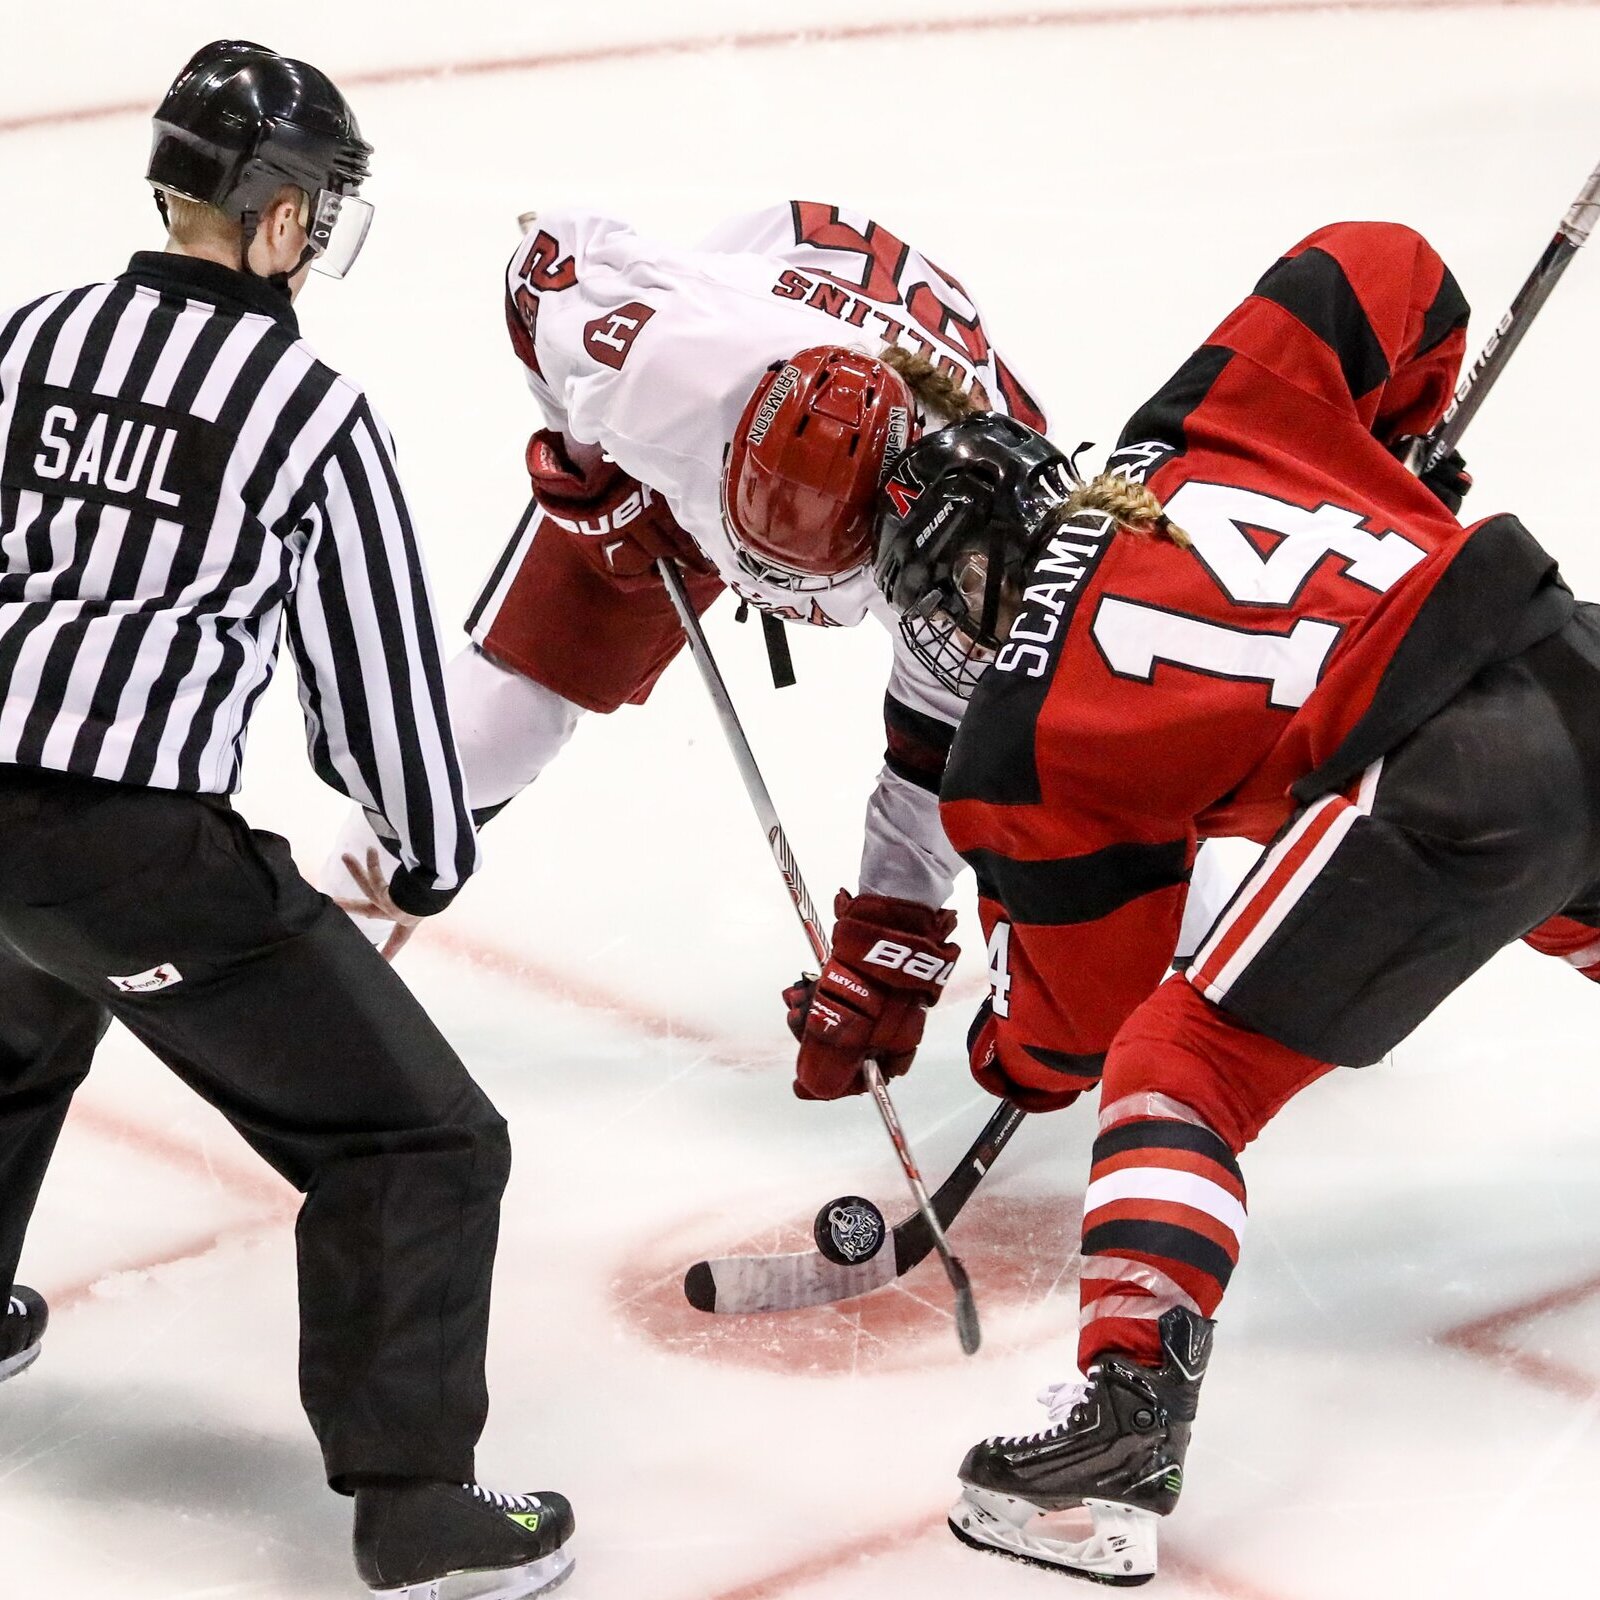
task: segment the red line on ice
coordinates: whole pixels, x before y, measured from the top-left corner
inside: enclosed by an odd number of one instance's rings
[[[480,969],[524,985],[535,993],[613,1016],[622,1023],[651,1038],[680,1039],[704,1046],[708,1057],[724,1063],[749,1064],[753,1051],[738,1048],[728,1036],[700,1024],[642,1003],[628,995],[482,937],[447,926],[425,926],[418,934],[425,944]]]
[[[727,1033],[643,1003],[623,992],[507,946],[483,934],[467,932],[450,923],[428,923],[417,932],[418,948],[430,949],[526,987],[535,994],[607,1014],[648,1037],[685,1040],[705,1046],[708,1058],[725,1064],[748,1065],[785,1051],[787,1036],[775,1031],[767,1043],[758,1040],[742,1043]],[[951,983],[943,1003],[975,1001],[987,992],[987,981],[974,972]]]
[[[119,1147],[136,1150],[170,1169],[212,1181],[258,1207],[251,1216],[192,1234],[174,1244],[161,1245],[154,1253],[102,1268],[80,1282],[45,1289],[52,1311],[58,1313],[87,1301],[97,1284],[123,1274],[146,1272],[204,1256],[220,1246],[291,1218],[298,1203],[294,1190],[263,1163],[258,1169],[213,1156],[207,1149],[155,1130],[89,1103],[80,1092],[71,1109],[69,1124]]]
[[[708,1595],[705,1600],[775,1600],[805,1586],[815,1584],[851,1566],[903,1550],[944,1529],[946,1515],[942,1512],[857,1536],[791,1563],[775,1572]],[[1189,1557],[1162,1556],[1160,1572],[1197,1582],[1222,1600],[1284,1600],[1281,1594],[1239,1581]],[[975,1565],[970,1586],[974,1592],[982,1592],[983,1556],[977,1553],[964,1553]]]
[[[204,1257],[224,1245],[248,1237],[282,1221],[285,1213],[280,1211],[269,1215],[261,1215],[190,1236],[176,1244],[169,1245],[150,1255],[105,1268],[74,1284],[47,1288],[46,1297],[53,1314],[76,1307],[90,1299],[99,1284],[128,1273],[145,1273]]]
[[[706,1600],[771,1600],[793,1589],[829,1576],[844,1567],[904,1548],[922,1539],[943,1525],[944,1517],[941,1513],[938,1517],[923,1515],[912,1521],[858,1536],[791,1563],[775,1572],[715,1593]]]
[[[1441,1334],[1442,1343],[1514,1371],[1531,1382],[1563,1396],[1583,1401],[1600,1397],[1600,1377],[1542,1353],[1521,1349],[1508,1336],[1539,1316],[1559,1312],[1600,1297],[1600,1273],[1572,1284],[1547,1292],[1452,1328]]]
[[[74,1101],[70,1115],[71,1124],[119,1146],[133,1148],[178,1171],[210,1179],[245,1199],[286,1208],[293,1202],[293,1189],[263,1162],[246,1166],[225,1155],[219,1158],[207,1148],[176,1138],[87,1102],[81,1094]]]
[[[1058,29],[1173,21],[1181,22],[1259,18],[1281,19],[1337,13],[1424,14],[1432,12],[1525,9],[1594,9],[1600,0],[1313,0],[1302,4],[1281,0],[1253,5],[1244,0],[1174,0],[1170,3],[1101,7],[1079,11],[900,19],[799,29],[736,32],[720,35],[619,43],[439,65],[417,65],[335,73],[345,87],[384,86],[496,74],[521,73],[688,55],[719,50],[747,51],[809,45],[943,37],[1039,29]],[[151,101],[141,100],[27,113],[0,119],[0,135],[130,115],[147,115],[154,108]]]
[[[1444,1336],[1449,1342],[1460,1343],[1501,1335],[1537,1316],[1568,1309],[1600,1293],[1600,1273],[1576,1283],[1547,1292],[1501,1310],[1459,1325]]]

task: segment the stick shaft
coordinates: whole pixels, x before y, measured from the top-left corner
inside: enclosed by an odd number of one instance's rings
[[[1420,475],[1429,472],[1454,449],[1578,250],[1586,244],[1600,214],[1600,167],[1594,169],[1475,362],[1458,384],[1454,399],[1438,425],[1413,450],[1408,464]]]
[[[827,963],[828,943],[778,815],[725,683],[689,599],[676,563],[662,558],[655,564],[684,628],[693,655],[804,932],[818,965]],[[958,1299],[958,1327],[967,1353],[976,1348],[976,1313],[964,1270],[952,1255],[892,1101],[875,1060],[865,1062],[866,1080],[919,1212],[929,1230]]]
[[[933,1207],[924,1182],[877,1063],[870,1059],[863,1065],[868,1085],[898,1156],[913,1197],[952,1284],[960,1291],[961,1279],[944,1230]]]
[[[663,558],[655,563],[686,633],[693,656],[791,901],[815,959],[821,964],[827,960],[828,943],[793,852],[730,695],[683,584],[680,571],[674,562]]]

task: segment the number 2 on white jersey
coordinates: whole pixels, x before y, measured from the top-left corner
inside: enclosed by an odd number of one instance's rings
[[[1327,503],[1311,511],[1254,491],[1221,484],[1190,481],[1179,488],[1167,505],[1169,517],[1189,534],[1195,554],[1233,602],[1243,607],[1284,608],[1293,604],[1321,562],[1332,554],[1344,559],[1346,577],[1381,594],[1424,559],[1426,551],[1393,530],[1376,535],[1362,527],[1362,515]],[[1112,596],[1101,600],[1090,630],[1110,669],[1120,676],[1151,682],[1160,662],[1212,676],[1267,683],[1270,705],[1284,710],[1300,707],[1315,687],[1342,630],[1333,623],[1301,617],[1287,631],[1230,627],[1197,617]],[[1242,530],[1248,525],[1279,536],[1279,542],[1264,555]]]

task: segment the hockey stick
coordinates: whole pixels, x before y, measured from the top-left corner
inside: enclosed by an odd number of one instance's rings
[[[685,589],[679,569],[671,559],[658,559],[656,567],[687,635],[690,648],[815,959],[821,964],[827,961],[828,944],[793,853],[726,686]],[[918,1167],[876,1062],[868,1060],[863,1067],[871,1094],[888,1133],[924,1225],[941,1260],[955,1296],[955,1321],[962,1350],[970,1355],[978,1349],[982,1335],[967,1269],[951,1251],[940,1220],[935,1214]]]
[[[1415,443],[1407,459],[1407,466],[1420,477],[1432,470],[1456,445],[1574,256],[1587,243],[1600,211],[1600,166],[1588,179],[1476,361],[1459,383],[1452,402],[1438,425]]]
[[[837,1264],[816,1250],[761,1256],[733,1256],[699,1261],[689,1268],[684,1281],[685,1298],[698,1310],[726,1315],[790,1310],[847,1300],[883,1288],[921,1263],[934,1248],[934,1239],[919,1209],[891,1230],[889,1245],[867,1261],[849,1265]],[[941,1225],[948,1228],[1027,1114],[1006,1101],[992,1115],[969,1150],[931,1198],[931,1206]]]
[[[691,1304],[704,1311],[737,1313],[789,1309],[847,1299],[879,1289],[924,1259],[932,1243],[918,1213],[892,1229],[893,1250],[854,1265],[838,1265],[816,1250],[760,1257],[728,1257],[698,1262],[686,1274],[685,1293]],[[1461,379],[1451,404],[1436,427],[1413,443],[1406,465],[1417,474],[1428,472],[1455,447],[1569,263],[1588,240],[1600,209],[1600,170],[1590,176],[1476,362]],[[966,1156],[933,1197],[933,1209],[947,1227],[1024,1116],[1005,1104],[991,1118]]]

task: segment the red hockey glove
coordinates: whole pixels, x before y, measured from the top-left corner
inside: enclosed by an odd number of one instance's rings
[[[967,1036],[970,1070],[981,1087],[997,1097],[1008,1099],[1026,1112],[1037,1113],[1063,1109],[1073,1104],[1091,1083],[1087,1080],[1079,1086],[1048,1089],[1020,1084],[1009,1076],[1001,1061],[998,1038],[998,1019],[993,1015],[992,1000],[986,999],[975,1015]]]
[[[863,894],[853,897],[842,888],[836,896],[832,951],[820,978],[803,977],[784,991],[790,1029],[800,1043],[794,1092],[802,1100],[829,1100],[866,1091],[862,1067],[868,1058],[877,1060],[885,1079],[907,1072],[923,1033],[926,1009],[936,1002],[960,952],[949,940],[957,915],[902,899]]]
[[[571,447],[559,432],[541,429],[530,438],[525,457],[534,496],[546,516],[569,532],[588,561],[609,577],[628,579],[652,574],[654,561],[662,557],[674,557],[695,571],[713,570],[688,535],[677,524],[665,501],[653,490],[634,479],[595,447]]]

